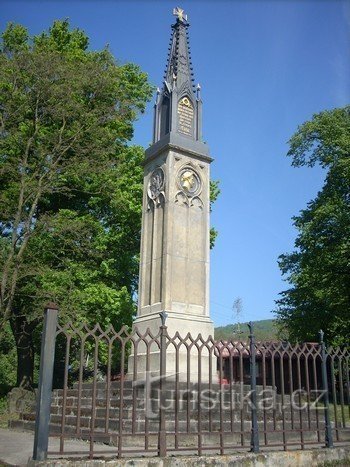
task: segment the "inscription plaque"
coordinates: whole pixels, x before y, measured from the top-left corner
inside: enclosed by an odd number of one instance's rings
[[[188,136],[193,136],[193,132],[194,110],[191,101],[187,97],[183,97],[178,104],[178,132]]]

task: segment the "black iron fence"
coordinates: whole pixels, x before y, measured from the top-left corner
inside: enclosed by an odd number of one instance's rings
[[[121,457],[146,455],[163,456],[182,453],[191,454],[215,453],[226,454],[243,448],[257,453],[261,449],[303,449],[309,446],[322,446],[331,447],[336,443],[350,444],[350,416],[349,349],[326,348],[321,333],[320,342],[295,345],[285,342],[255,342],[252,325],[248,342],[220,341],[190,334],[170,336],[167,331],[165,313],[160,314],[158,333],[131,331],[123,327],[118,333],[111,327],[104,330],[98,325],[91,329],[84,325],[77,328],[70,324],[55,327],[57,313],[52,306],[46,313],[39,390],[36,423],[34,458],[40,460],[47,456],[48,436],[59,438],[59,449],[48,454],[63,455],[87,455],[91,458],[105,454]],[[70,449],[66,441],[73,438],[87,440],[87,449]],[[54,387],[51,393],[52,370],[54,375]],[[56,349],[55,359],[53,355],[54,345]]]

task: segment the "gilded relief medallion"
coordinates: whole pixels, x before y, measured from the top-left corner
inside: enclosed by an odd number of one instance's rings
[[[180,171],[178,179],[178,183],[181,188],[187,196],[193,196],[197,195],[200,191],[201,187],[201,183],[199,175],[190,167],[185,167]]]

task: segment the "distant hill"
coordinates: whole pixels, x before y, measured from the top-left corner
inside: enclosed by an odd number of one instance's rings
[[[246,323],[240,323],[240,333],[237,332],[237,324],[232,324],[225,326],[220,327],[216,327],[214,331],[214,335],[216,340],[240,340],[247,341],[249,334],[249,329]],[[257,341],[274,341],[279,340],[277,336],[277,329],[275,325],[275,320],[271,319],[266,320],[254,321],[254,334]]]

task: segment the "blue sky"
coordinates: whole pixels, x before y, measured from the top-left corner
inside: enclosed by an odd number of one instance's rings
[[[347,105],[350,100],[350,3],[345,1],[289,1],[285,0],[263,1],[206,1],[192,0],[179,3],[188,15],[191,26],[189,30],[195,78],[202,86],[203,110],[203,135],[215,160],[212,165],[212,178],[220,180],[221,196],[213,208],[212,223],[219,231],[216,247],[211,254],[211,315],[216,325],[230,324],[235,321],[232,305],[235,298],[241,297],[243,305],[241,321],[271,318],[279,292],[287,286],[282,280],[277,263],[278,254],[291,251],[296,234],[291,220],[321,188],[324,176],[320,168],[293,169],[286,155],[288,148],[287,142],[299,125],[321,110]],[[8,21],[18,22],[28,27],[31,34],[36,34],[49,27],[54,19],[70,18],[72,26],[82,28],[89,36],[91,49],[99,49],[109,44],[112,52],[122,62],[131,61],[140,65],[154,85],[161,85],[171,29],[173,1],[53,1],[8,1],[1,0],[0,27],[2,31]],[[152,102],[145,115],[141,116],[135,127],[134,142],[147,147],[151,140],[152,122]]]

